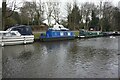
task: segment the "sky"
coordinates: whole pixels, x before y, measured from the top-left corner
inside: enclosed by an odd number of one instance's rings
[[[109,1],[113,3],[114,6],[118,6],[118,3],[120,0],[76,0],[80,3],[88,2],[92,2],[96,4],[97,4],[101,1],[106,2],[104,1]],[[70,1],[68,2],[73,2],[75,0],[50,0],[51,2],[54,1],[52,2],[57,1],[59,1],[63,3],[67,2]],[[25,1],[33,1],[31,0],[16,0],[17,4],[18,3]],[[0,7],[2,7],[2,0],[0,0]],[[49,1],[47,0],[41,0],[44,1]],[[11,1],[13,0],[8,0]],[[40,0],[35,0],[38,1]]]

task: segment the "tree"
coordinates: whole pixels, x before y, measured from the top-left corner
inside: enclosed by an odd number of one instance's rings
[[[7,18],[9,18],[13,15],[14,11],[18,9],[16,2],[16,0],[14,0],[10,2],[8,0],[6,3],[6,0],[3,0],[2,3],[2,29],[4,30],[6,27],[6,22]]]
[[[45,3],[42,3],[41,0],[38,1],[40,2],[37,2],[37,3],[33,1],[35,13],[35,15],[34,19],[37,24],[40,25],[44,19],[44,15],[45,9],[44,11],[45,7]]]
[[[34,22],[38,25],[40,25],[41,24],[43,20],[43,16],[44,10],[43,3],[41,3],[41,1],[37,3],[34,1],[32,2],[24,2],[23,5],[20,10],[21,14],[21,16],[25,16],[26,17],[28,21],[28,25],[31,24],[33,25],[33,21]],[[22,18],[22,20],[23,20],[23,19]]]
[[[2,5],[2,30],[4,30],[4,28],[6,24],[5,25],[6,15],[6,0],[3,0]]]
[[[98,16],[97,18],[94,10],[92,10],[92,15],[91,16],[92,20],[90,22],[90,27],[88,28],[94,28],[96,30],[100,30],[99,26],[98,28],[99,19]]]
[[[115,7],[114,9],[113,7],[113,10],[112,17],[113,15],[112,20],[112,24],[113,22],[112,27],[113,25],[112,30],[118,31],[116,30],[120,30],[120,12],[119,8]]]
[[[70,14],[72,13],[72,4],[71,3],[67,3],[66,5],[67,17],[68,22],[67,20],[68,24],[67,22],[69,28],[72,29],[73,25],[72,27],[72,22]]]
[[[28,26],[31,22],[31,25],[34,18],[34,11],[35,13],[34,8],[35,4],[34,4],[30,2],[24,2],[22,7],[20,8],[21,14],[22,17],[23,15],[26,19],[27,17],[28,23],[27,22]],[[22,21],[24,19],[21,19],[21,23]]]
[[[18,12],[14,11],[14,12],[11,17],[7,18],[6,18],[5,22],[6,24],[5,30],[6,29],[10,26],[12,26],[16,24],[20,24],[20,14],[19,16]]]
[[[5,30],[9,27],[14,25],[18,23],[17,22],[14,18],[8,17],[10,18],[7,18],[5,22],[6,22],[6,28],[3,30]]]
[[[104,30],[103,29],[102,22],[103,18],[102,20],[103,16],[103,10],[102,3],[104,2],[100,1],[100,4],[98,6],[98,11],[99,23],[100,31]]]
[[[17,24],[20,24],[21,23],[20,18],[20,17],[19,13],[15,11],[11,17],[12,18],[16,21]]]
[[[110,22],[111,24],[112,14],[112,6],[110,2],[105,2],[103,5],[103,12],[102,25],[102,30],[105,31],[110,31],[111,29],[110,30],[111,27]]]
[[[46,10],[46,14],[48,23],[49,28],[50,27],[51,21],[50,22],[53,10],[53,2],[52,2],[49,0],[46,4],[46,8],[45,6]]]
[[[70,12],[69,10],[68,17],[68,25],[70,28],[70,29],[74,30],[79,29],[80,22],[82,17],[81,18],[80,10],[76,2],[74,2],[73,7],[73,8]]]
[[[60,18],[59,20],[60,14],[60,3],[58,2],[54,2],[53,5],[53,12],[52,16],[54,19],[56,24],[57,23],[61,23],[59,22]]]
[[[87,2],[81,6],[82,19],[85,20],[85,24],[86,24],[84,28],[85,29],[89,29],[90,15],[91,17],[92,10],[96,9],[95,8],[95,5],[93,3],[89,3]]]

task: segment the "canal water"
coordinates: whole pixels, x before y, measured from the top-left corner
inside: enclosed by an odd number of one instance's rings
[[[101,38],[81,39],[70,40],[64,41],[44,42],[36,42],[32,44],[25,45],[7,46],[3,47],[2,50],[2,74],[3,78],[117,78],[118,76],[118,55],[119,57],[118,42],[120,37],[111,38],[109,37],[101,37]]]

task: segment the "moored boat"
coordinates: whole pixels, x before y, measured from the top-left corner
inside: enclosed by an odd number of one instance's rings
[[[102,37],[103,35],[104,34],[100,31],[89,31],[82,29],[81,29],[79,33],[79,36],[77,37],[82,38],[87,38],[98,37]]]
[[[33,43],[34,41],[34,34],[33,36],[32,31],[30,27],[28,26],[22,25],[18,25],[20,26],[16,26],[9,28],[5,31],[0,31],[0,44],[1,46],[8,45],[24,44],[29,43]]]
[[[103,32],[104,36],[120,36],[120,32],[116,31],[112,32]]]
[[[43,41],[48,41],[61,40],[65,40],[74,39],[75,37],[74,33],[68,29],[66,28],[62,25],[56,24],[58,25],[54,25],[53,28],[49,28],[44,35],[43,32],[40,36],[40,40]]]

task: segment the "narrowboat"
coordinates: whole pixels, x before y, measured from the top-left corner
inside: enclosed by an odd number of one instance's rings
[[[33,36],[32,31],[30,27],[31,26],[20,25],[18,26],[14,26],[10,28],[9,28],[5,31],[0,31],[0,44],[1,46],[10,45],[22,44],[33,43],[34,41],[34,34]]]
[[[52,27],[54,28],[50,28],[46,31],[45,35],[43,32],[40,36],[40,41],[49,41],[62,40],[68,40],[76,38],[75,37],[74,33],[68,29],[66,28],[62,25],[57,24]]]
[[[103,35],[104,34],[100,31],[89,31],[82,29],[79,31],[79,36],[77,37],[82,38],[87,38],[98,37],[102,37]]]
[[[102,33],[106,36],[120,36],[120,32],[116,31],[112,32],[104,32]]]

